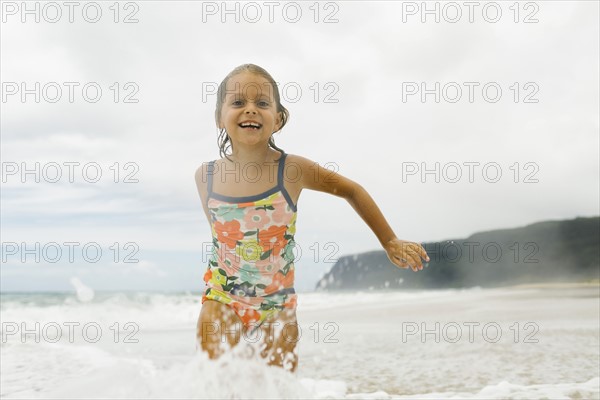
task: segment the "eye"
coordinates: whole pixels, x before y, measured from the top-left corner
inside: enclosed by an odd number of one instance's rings
[[[241,105],[243,102],[240,100],[234,100],[232,103],[232,105]]]
[[[264,101],[259,101],[259,105],[263,107],[269,107],[270,103],[266,101],[262,100]]]

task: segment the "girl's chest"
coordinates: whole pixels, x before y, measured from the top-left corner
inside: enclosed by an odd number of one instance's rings
[[[253,197],[283,189],[287,192],[294,205],[297,204],[301,190],[299,179],[288,179],[284,170],[281,178],[281,182],[278,181],[278,173],[276,168],[265,168],[259,169],[254,167],[227,170],[223,169],[213,175],[212,192],[223,196],[236,198]]]

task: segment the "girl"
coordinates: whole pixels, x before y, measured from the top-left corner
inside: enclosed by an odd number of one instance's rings
[[[212,360],[223,353],[222,342],[234,347],[240,342],[242,333],[249,342],[260,342],[260,355],[272,364],[295,372],[298,360],[295,348],[299,338],[296,317],[296,294],[294,290],[294,259],[293,252],[297,202],[302,189],[318,190],[346,199],[376,235],[391,262],[401,268],[423,269],[421,259],[430,260],[422,245],[398,239],[373,200],[362,186],[303,157],[286,153],[274,144],[273,135],[284,127],[289,117],[288,110],[282,105],[275,81],[267,71],[253,64],[243,64],[227,75],[218,88],[215,118],[220,134],[218,140],[222,158],[202,165],[195,173],[197,187],[213,238],[213,253],[204,277],[207,287],[202,298],[202,305],[197,327],[197,337],[201,347]],[[232,148],[230,155],[225,153],[225,144]]]

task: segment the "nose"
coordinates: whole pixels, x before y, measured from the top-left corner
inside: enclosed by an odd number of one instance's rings
[[[256,114],[256,108],[254,102],[250,101],[248,101],[246,105],[245,113],[247,114],[251,113]]]

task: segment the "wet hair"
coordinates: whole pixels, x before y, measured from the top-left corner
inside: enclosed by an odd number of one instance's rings
[[[271,85],[273,89],[273,94],[276,106],[276,111],[280,114],[282,123],[278,133],[285,126],[289,118],[289,111],[281,104],[279,90],[272,76],[263,68],[254,64],[242,64],[231,71],[222,81],[218,88],[215,115],[215,119],[217,126],[221,117],[221,111],[227,89],[227,84],[230,78],[238,74],[245,72],[253,73],[261,76],[267,80]],[[232,161],[228,156],[233,153],[226,154],[226,149],[232,147],[231,140],[225,129],[226,128],[220,128],[217,143],[219,147],[220,156]],[[283,152],[283,150],[275,145],[272,134],[268,143],[269,147]]]

